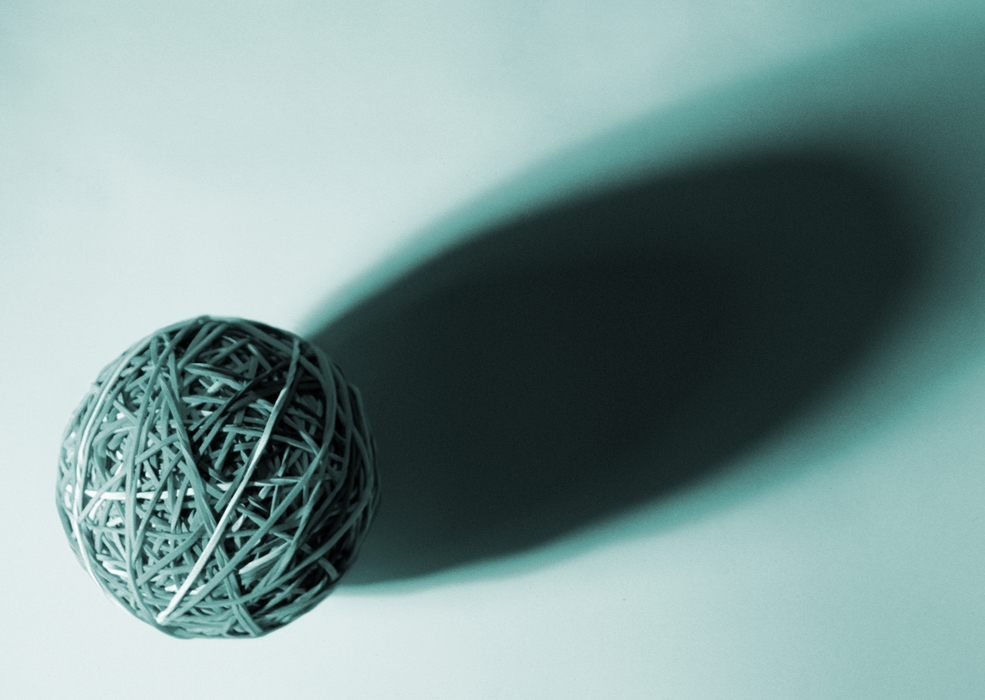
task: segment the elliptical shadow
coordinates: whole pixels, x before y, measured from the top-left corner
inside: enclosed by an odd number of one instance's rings
[[[895,304],[920,276],[920,248],[902,221],[901,204],[861,165],[815,152],[730,161],[585,194],[491,229],[421,265],[311,337],[344,368],[348,379],[361,389],[379,447],[383,499],[373,529],[345,583],[355,585],[409,579],[526,550],[699,481],[797,415],[860,358],[892,317]]]

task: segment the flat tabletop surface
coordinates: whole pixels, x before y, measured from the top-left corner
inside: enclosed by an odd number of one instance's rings
[[[361,3],[60,3],[41,0],[0,6],[0,498],[0,697],[210,697],[647,698],[981,698],[985,692],[985,178],[985,18],[976,2],[721,2]],[[113,606],[73,558],[53,505],[59,439],[71,413],[105,363],[154,329],[201,314],[255,319],[305,335],[331,354],[363,392],[380,448],[384,501],[358,563],[326,602],[291,625],[258,640],[181,641],[162,634]]]

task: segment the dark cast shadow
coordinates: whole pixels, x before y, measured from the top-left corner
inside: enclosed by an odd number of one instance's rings
[[[529,549],[703,479],[741,452],[796,416],[860,358],[892,317],[896,302],[920,276],[920,250],[890,189],[861,164],[821,153],[796,153],[734,159],[588,193],[494,227],[424,263],[311,336],[362,391],[378,444],[383,498],[373,527],[347,585],[408,579]]]

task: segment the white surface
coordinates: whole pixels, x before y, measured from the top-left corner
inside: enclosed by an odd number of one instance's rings
[[[924,2],[582,2],[561,3],[230,3],[190,4],[7,2],[0,7],[0,373],[4,398],[0,410],[0,697],[67,697],[173,697],[892,698],[985,697],[985,548],[981,515],[985,486],[985,361],[981,279],[983,95],[932,92],[935,76],[917,47],[910,66],[894,72],[906,49],[860,54],[857,73],[825,58],[903,27],[917,33],[962,5]],[[668,159],[764,134],[781,139],[833,104],[826,117],[898,150],[930,187],[947,189],[933,222],[966,247],[939,266],[954,277],[864,372],[789,434],[749,454],[731,476],[539,554],[421,585],[340,592],[295,624],[259,641],[185,642],[169,639],[112,607],[71,557],[53,507],[55,462],[62,425],[100,368],[130,343],[157,327],[201,313],[244,316],[295,329],[317,318],[322,305],[388,262],[437,221],[517,174],[635,117],[662,112],[682,115],[659,144]],[[765,114],[749,104],[702,127],[689,124],[687,104],[747,82],[754,102],[771,94],[784,109]],[[776,94],[757,77],[815,64],[826,82],[782,81],[795,97]],[[849,108],[871,92],[914,108],[894,116]]]

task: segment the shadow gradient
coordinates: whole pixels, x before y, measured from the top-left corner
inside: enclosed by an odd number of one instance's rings
[[[408,579],[528,549],[696,482],[795,416],[857,360],[890,320],[896,303],[920,276],[920,245],[904,223],[902,204],[864,166],[819,153],[796,153],[713,164],[592,193],[493,228],[422,265],[311,336],[362,391],[378,444],[383,495],[377,519],[345,584],[354,585]]]

